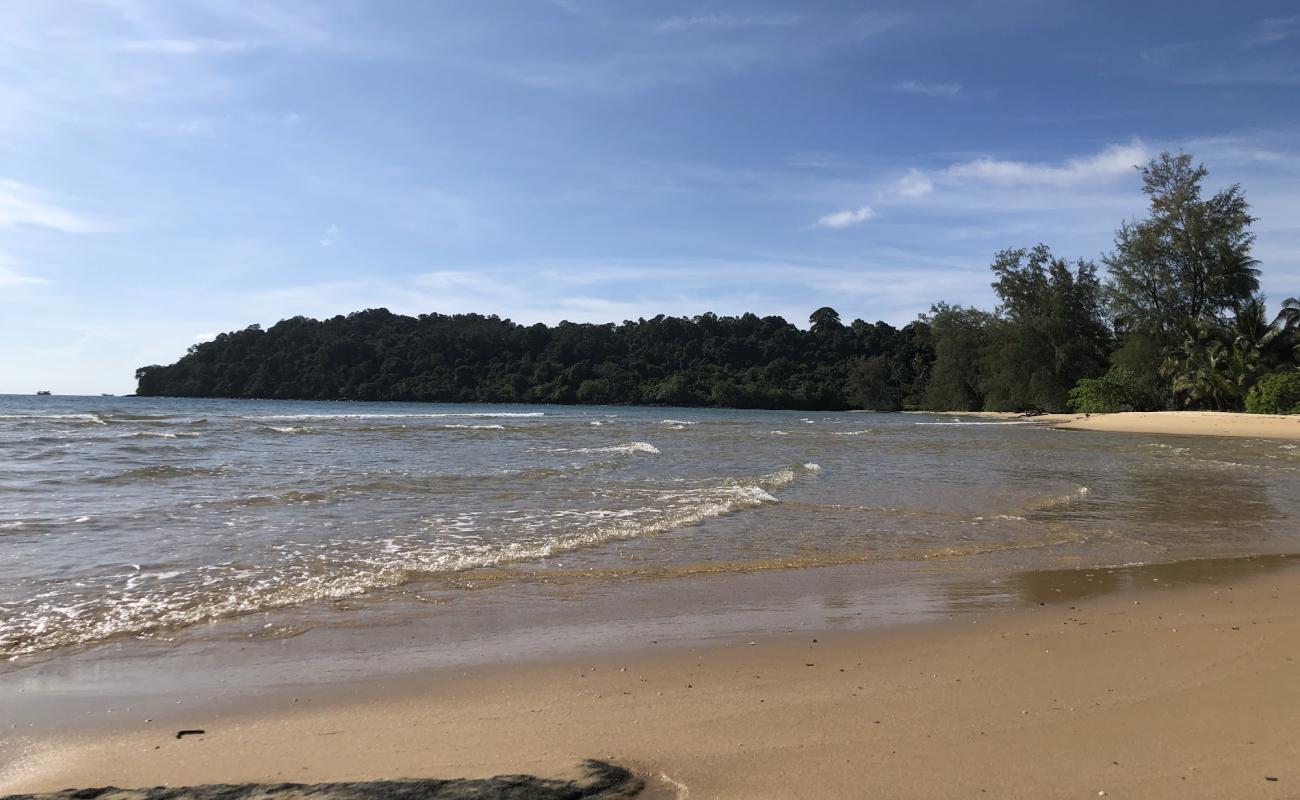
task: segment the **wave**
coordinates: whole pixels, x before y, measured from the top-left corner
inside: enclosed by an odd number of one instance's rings
[[[80,422],[101,425],[109,425],[109,420],[106,416],[96,413],[73,413],[69,414],[0,414],[0,420],[29,421],[58,420],[64,422]]]
[[[1041,425],[1042,423],[1032,420],[981,421],[951,420],[953,421],[915,422],[912,424],[917,425],[956,426],[1003,426],[1026,425]]]
[[[521,532],[507,542],[476,541],[470,534],[475,528],[458,517],[439,541],[429,542],[418,536],[352,542],[352,550],[288,552],[286,562],[254,567],[225,562],[186,570],[159,570],[142,574],[140,569],[116,578],[116,586],[91,590],[71,582],[61,588],[50,581],[36,604],[0,603],[0,655],[11,657],[33,654],[64,646],[90,644],[125,635],[142,636],[272,609],[357,596],[440,575],[543,559],[577,550],[696,525],[718,517],[779,502],[772,492],[791,484],[801,475],[817,474],[821,467],[810,463],[791,466],[755,478],[726,480],[715,485],[643,491],[636,506],[616,509],[561,509],[545,515],[552,527],[540,534],[531,533],[528,516],[520,516]],[[322,496],[294,492],[277,498],[246,498],[308,502]]]
[[[283,434],[304,434],[313,433],[314,429],[308,426],[279,426],[269,425],[262,429]]]
[[[1092,493],[1088,486],[1079,486],[1065,494],[1049,494],[1032,500],[1017,512],[1002,515],[1005,519],[1036,511],[1044,511],[1072,505],[1086,498]]]
[[[132,483],[142,481],[165,480],[183,478],[208,477],[223,475],[225,470],[219,467],[182,467],[166,465],[155,465],[136,468],[118,474],[96,477],[91,480],[95,483],[111,484]]]
[[[590,454],[594,453],[647,454],[658,455],[661,451],[651,443],[638,441],[633,441],[622,444],[598,447],[572,448],[553,448],[547,452],[562,453],[577,453]]]
[[[836,431],[832,432],[832,435],[841,436],[855,436],[871,434],[876,432],[875,429],[861,429],[863,430],[847,431]]]

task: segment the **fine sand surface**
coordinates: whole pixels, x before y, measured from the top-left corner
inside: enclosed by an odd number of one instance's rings
[[[1136,433],[1216,436],[1300,440],[1300,415],[1266,415],[1224,412],[1196,411],[1168,411],[1164,412],[1133,412],[1087,415],[1077,414],[1054,414],[1033,418],[1053,423],[1060,429]]]
[[[705,648],[649,646],[639,653],[595,653],[581,660],[416,675],[378,691],[329,687],[267,703],[260,713],[160,720],[118,732],[35,742],[27,758],[0,774],[0,794],[113,784],[125,787],[247,781],[317,782],[405,777],[481,777],[504,773],[569,774],[583,758],[602,759],[637,770],[650,781],[649,797],[848,797],[1153,798],[1300,797],[1300,569],[1276,564],[1250,577],[1171,589],[1159,570],[1134,573],[1144,587],[1088,598],[1096,585],[1115,581],[1106,570],[1073,572],[1059,590],[1062,602],[882,631],[763,639]],[[207,733],[175,739],[176,729],[194,727]]]

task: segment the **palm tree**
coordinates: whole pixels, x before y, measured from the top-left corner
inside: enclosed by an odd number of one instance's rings
[[[1175,395],[1184,405],[1222,410],[1235,404],[1234,400],[1244,393],[1239,392],[1235,372],[1248,369],[1248,362],[1241,358],[1235,370],[1229,366],[1233,356],[1231,351],[1236,349],[1225,345],[1225,330],[1201,320],[1188,318],[1179,325],[1180,341],[1167,352],[1161,371],[1170,384]]]
[[[1292,298],[1287,298],[1282,302],[1280,311],[1272,324],[1280,327],[1286,330],[1291,330],[1300,328],[1300,296]]]

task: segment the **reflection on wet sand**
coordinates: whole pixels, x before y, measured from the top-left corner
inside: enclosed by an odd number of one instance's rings
[[[1153,588],[1211,584],[1223,585],[1300,565],[1300,554],[1272,554],[1242,557],[1193,559],[1165,563],[1139,564],[1100,568],[1033,570],[1016,572],[991,584],[955,584],[948,588],[948,601],[953,607],[965,610],[1002,605],[1008,602],[1018,605],[1038,605],[1081,601],[1110,593]]]

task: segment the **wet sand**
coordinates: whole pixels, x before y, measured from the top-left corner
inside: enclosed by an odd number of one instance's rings
[[[1300,415],[1265,415],[1225,412],[1193,411],[1133,412],[1088,415],[1074,414],[1054,414],[1034,418],[1053,423],[1057,429],[1158,434],[1214,436],[1300,440]]]
[[[29,743],[26,757],[0,774],[0,792],[51,791],[71,786],[184,784],[247,781],[329,781],[411,777],[483,777],[503,773],[568,774],[584,758],[599,758],[636,769],[649,778],[656,797],[1093,797],[1294,797],[1300,794],[1300,574],[1287,559],[1237,559],[1123,570],[1023,573],[1016,577],[1024,608],[959,615],[947,622],[875,631],[768,637],[714,647],[660,649],[661,645],[564,661],[414,674],[377,687],[320,686],[299,696],[270,699],[259,712],[208,713],[200,720],[163,719],[112,732],[42,738]],[[207,733],[175,739],[176,727],[202,727]]]

